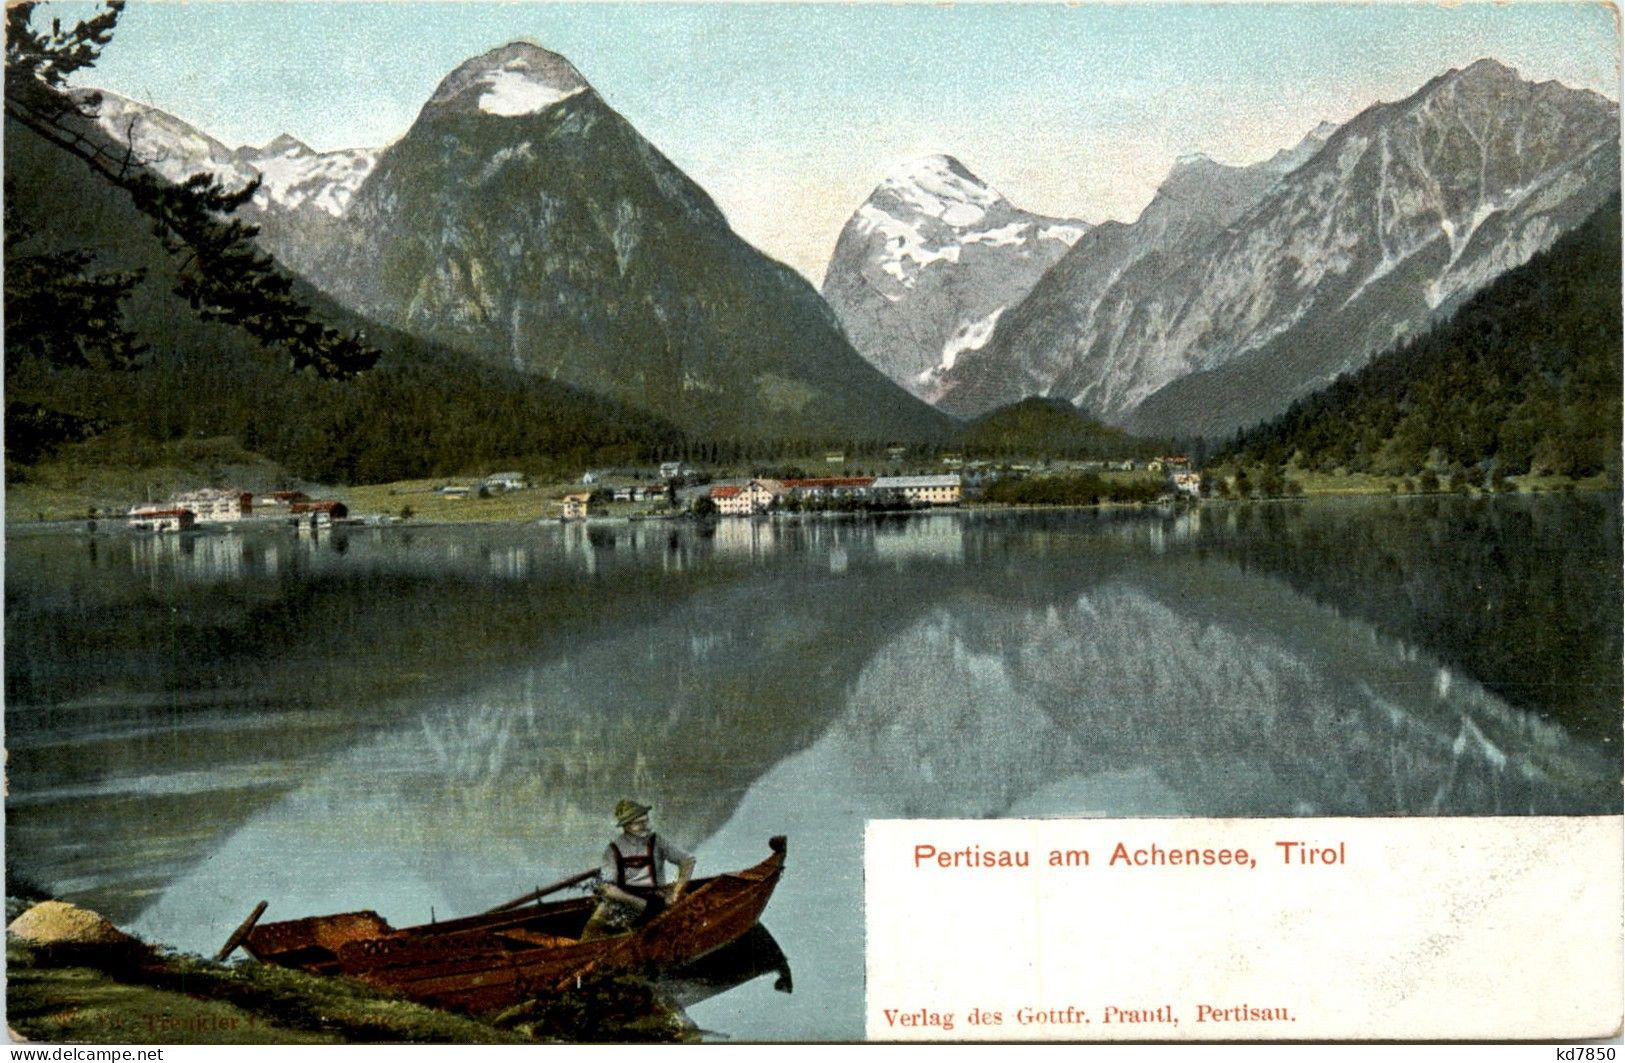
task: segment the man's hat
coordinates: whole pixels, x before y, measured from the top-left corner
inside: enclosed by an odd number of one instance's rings
[[[614,815],[617,825],[624,826],[650,813],[651,807],[629,799],[622,799],[615,807]]]

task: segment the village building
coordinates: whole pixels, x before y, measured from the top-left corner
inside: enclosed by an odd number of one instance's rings
[[[861,497],[868,495],[875,481],[873,476],[857,477],[831,477],[788,479],[781,481],[786,493],[805,499],[823,499]]]
[[[873,479],[872,490],[877,494],[894,493],[909,502],[931,505],[955,505],[962,501],[962,478],[956,474],[940,475],[880,477]]]
[[[739,486],[713,486],[708,495],[720,515],[748,515],[752,512],[751,501],[744,488]]]
[[[483,480],[484,487],[494,490],[521,490],[529,487],[529,482],[524,473],[516,471],[492,473]]]
[[[265,509],[286,509],[296,502],[308,501],[309,497],[305,492],[296,490],[279,490],[261,494],[252,501],[256,510]]]
[[[579,520],[586,519],[589,514],[591,494],[587,492],[578,492],[565,495],[561,502],[563,509],[561,516],[562,520]]]
[[[191,510],[183,508],[165,507],[138,507],[131,508],[128,514],[128,526],[133,530],[160,532],[177,532],[191,529],[195,522],[195,515]]]
[[[253,509],[253,496],[249,493],[234,489],[222,489],[205,488],[179,494],[172,499],[168,508],[180,508],[190,510],[198,523],[228,523],[240,521],[252,515]]]
[[[1193,497],[1200,496],[1201,477],[1199,473],[1188,471],[1175,471],[1171,478],[1175,490],[1181,494]]]
[[[779,497],[785,494],[786,488],[782,480],[762,478],[751,480],[744,490],[744,494],[749,499],[750,513],[765,513]]]

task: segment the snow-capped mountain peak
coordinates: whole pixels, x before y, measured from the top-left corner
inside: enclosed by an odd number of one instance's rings
[[[295,210],[307,204],[333,217],[343,216],[354,193],[376,164],[379,152],[373,149],[346,149],[332,152],[316,153],[297,141],[273,153],[270,149],[284,139],[280,138],[268,145],[265,153],[245,160],[257,170],[262,181],[254,202],[263,209]]]
[[[914,159],[906,163],[881,183],[876,193],[889,192],[909,208],[925,216],[941,219],[945,224],[958,228],[975,225],[982,220],[989,208],[1004,201],[1001,195],[975,177],[956,159],[947,155],[935,154]]]
[[[529,42],[517,41],[470,59],[444,79],[426,105],[426,110],[474,111],[500,117],[520,117],[542,113],[561,101],[590,90],[591,86],[566,58]]]
[[[248,145],[232,150],[169,113],[104,90],[94,90],[100,98],[96,122],[119,144],[128,144],[139,162],[167,180],[179,183],[200,172],[217,177],[227,190],[237,190],[257,179],[262,183],[253,200],[254,206],[267,214],[290,214],[312,208],[331,218],[344,215],[352,195],[375,165],[379,152],[374,149],[350,149],[318,153],[290,134],[283,133],[259,149]]]
[[[256,177],[253,168],[244,164],[223,144],[180,119],[162,110],[106,90],[86,89],[77,93],[81,99],[98,98],[96,122],[118,146],[129,148],[137,162],[167,180],[180,183],[198,172],[219,178],[228,189],[240,188]]]
[[[1039,276],[1089,229],[1087,222],[1046,217],[1018,209],[951,155],[935,154],[909,160],[883,179],[844,227],[822,288],[860,353],[894,380],[923,398],[934,392],[937,378],[964,352],[984,344],[1003,309],[1024,295]]]

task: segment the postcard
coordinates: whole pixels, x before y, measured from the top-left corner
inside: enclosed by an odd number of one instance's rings
[[[13,1040],[67,1045],[940,1041],[1573,1041],[1618,1036],[1622,1009],[1620,24],[1608,4],[65,2],[8,5],[4,139],[7,1029]]]

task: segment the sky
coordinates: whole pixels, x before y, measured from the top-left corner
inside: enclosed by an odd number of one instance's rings
[[[1180,154],[1199,151],[1230,164],[1257,161],[1295,143],[1321,120],[1343,122],[1375,102],[1400,99],[1444,71],[1490,55],[1535,80],[1553,79],[1620,99],[1620,43],[1616,9],[1604,3],[1075,3],[1065,4],[577,3],[573,4],[236,0],[133,0],[96,68],[75,79],[160,107],[233,147],[291,133],[317,149],[386,145],[404,134],[439,81],[463,60],[516,39],[527,39],[569,58],[605,100],[713,196],[742,236],[819,284],[841,227],[881,179],[909,158],[949,153],[1021,208],[1062,217],[1133,221]],[[43,11],[68,21],[85,16],[90,5],[57,2]]]

